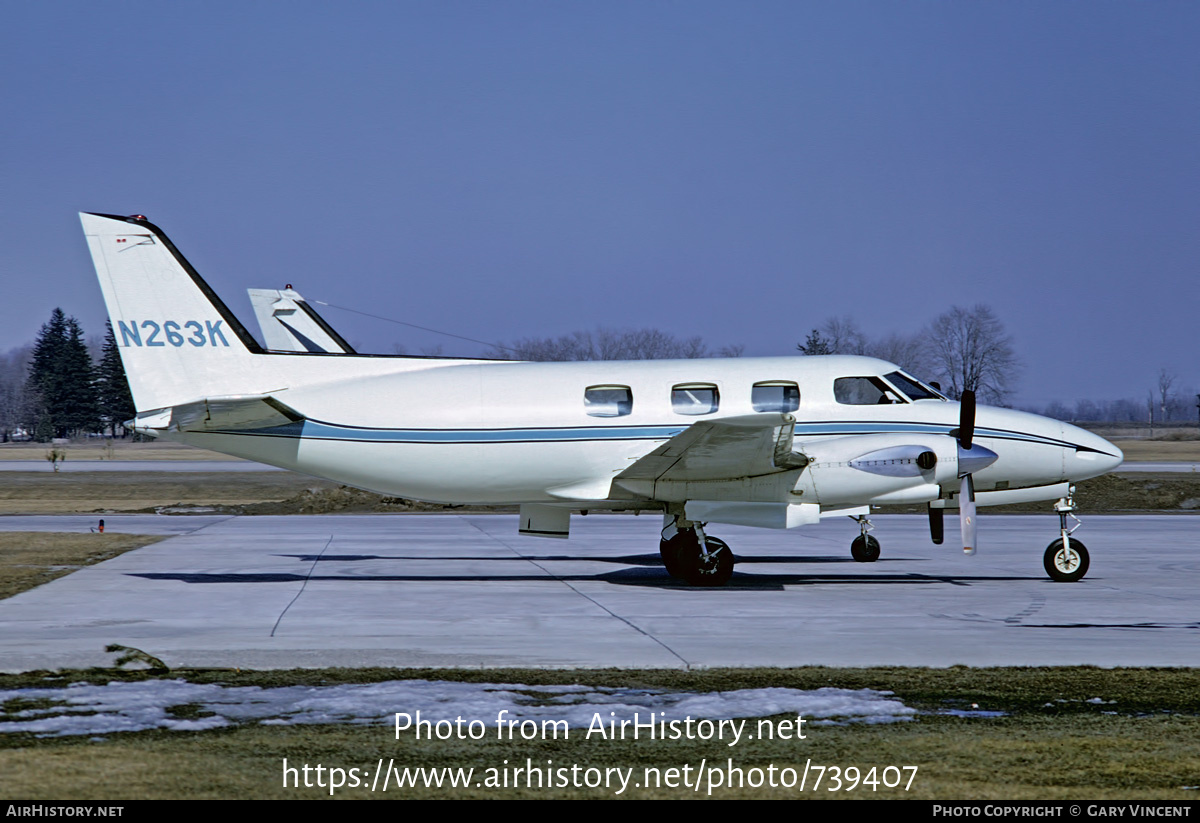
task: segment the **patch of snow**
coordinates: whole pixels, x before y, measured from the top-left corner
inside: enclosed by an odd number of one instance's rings
[[[0,719],[0,733],[28,732],[48,736],[93,735],[150,729],[194,731],[247,723],[274,725],[345,723],[356,724],[392,724],[398,712],[426,721],[478,720],[493,729],[501,711],[507,710],[506,720],[566,720],[572,728],[586,729],[598,712],[604,720],[632,720],[636,713],[644,723],[652,711],[658,720],[749,718],[793,713],[818,723],[850,721],[880,723],[909,719],[917,713],[885,691],[824,688],[810,692],[782,687],[706,693],[580,686],[532,686],[516,684],[479,684],[416,680],[330,686],[293,686],[267,689],[190,683],[180,680],[154,680],[133,683],[111,682],[102,686],[76,682],[66,687],[0,691],[0,705],[13,699],[50,701],[58,705],[46,708],[27,709]],[[183,704],[192,708],[187,718],[176,717],[169,709]]]

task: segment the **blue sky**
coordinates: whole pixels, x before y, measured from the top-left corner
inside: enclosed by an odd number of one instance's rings
[[[748,355],[787,354],[828,316],[851,315],[868,333],[913,332],[952,305],[990,304],[1012,333],[1025,367],[1017,402],[1144,396],[1163,366],[1200,392],[1197,355],[1200,338],[1200,6],[1185,3],[979,2],[359,2],[53,3],[7,5],[0,35],[2,229],[0,351],[31,340],[56,305],[99,333],[105,316],[76,212],[144,213],[164,230],[243,319],[252,319],[244,288],[295,285],[305,296],[491,342],[606,326],[659,328],[719,345],[742,342]],[[364,350],[442,346],[447,354],[477,355],[481,348],[330,309],[326,317]]]

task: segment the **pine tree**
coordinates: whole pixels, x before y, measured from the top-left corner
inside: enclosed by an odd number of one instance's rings
[[[53,437],[68,437],[71,433],[98,429],[99,423],[96,401],[94,371],[80,327],[75,318],[67,318],[60,308],[56,308],[47,323],[42,326],[34,348],[26,388],[34,399],[30,427],[36,439],[47,440]]]
[[[813,329],[811,333],[807,338],[805,343],[797,345],[797,349],[805,355],[827,355],[835,353],[827,340],[823,338],[819,330]]]
[[[97,397],[101,419],[110,425],[113,436],[117,436],[119,427],[123,437],[125,432],[123,423],[136,415],[136,409],[132,399],[120,354],[110,322],[106,322],[106,334],[100,362],[97,368]]]

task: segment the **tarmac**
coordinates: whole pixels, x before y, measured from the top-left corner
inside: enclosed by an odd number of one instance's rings
[[[1043,573],[1042,551],[1059,533],[1054,515],[991,515],[981,512],[978,555],[965,558],[955,544],[955,518],[947,517],[946,545],[931,545],[924,516],[873,517],[883,556],[874,564],[855,563],[848,552],[858,526],[844,517],[786,532],[711,525],[709,532],[729,542],[740,562],[729,587],[697,590],[670,579],[657,558],[660,517],[613,515],[575,516],[568,542],[518,536],[516,516],[479,514],[286,516],[272,517],[106,515],[107,530],[171,535],[166,539],[0,602],[0,670],[9,672],[111,665],[110,642],[139,648],[177,667],[287,668],[336,666],[700,668],[758,666],[1001,665],[1200,666],[1200,519],[1189,515],[1090,516],[1076,536],[1091,550],[1091,572],[1079,583],[1054,583]],[[0,516],[0,530],[88,531],[98,518],[81,516]]]

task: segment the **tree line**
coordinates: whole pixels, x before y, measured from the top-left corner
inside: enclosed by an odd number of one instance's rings
[[[102,345],[86,343],[79,322],[56,307],[34,343],[0,355],[0,439],[6,442],[17,435],[41,441],[97,433],[125,436],[124,422],[136,414],[114,335],[109,323]],[[1022,368],[1011,338],[990,306],[951,307],[915,334],[886,333],[872,338],[850,317],[831,317],[813,329],[795,349],[804,355],[848,354],[874,357],[897,364],[916,377],[937,382],[942,391],[955,400],[968,388],[989,404],[1006,405]],[[542,361],[680,359],[741,356],[745,347],[731,344],[713,350],[698,336],[680,338],[655,329],[597,329],[552,337],[532,337],[493,346],[484,357]],[[1177,377],[1163,369],[1144,400],[1058,402],[1026,410],[1067,421],[1165,423],[1195,420],[1196,412],[1188,389],[1179,391]]]
[[[136,414],[114,335],[108,323],[104,342],[96,354],[91,351],[79,322],[56,307],[32,345],[12,350],[0,359],[0,438],[6,443],[15,437],[28,438],[44,442],[52,439],[104,433],[119,437],[126,434],[123,423]]]
[[[953,399],[959,399],[965,390],[973,390],[983,402],[995,405],[1006,405],[1021,370],[1021,364],[1002,323],[989,306],[980,304],[969,308],[956,306],[939,315],[918,332],[908,335],[893,332],[874,338],[862,332],[852,317],[829,318],[819,327],[813,329],[804,342],[796,346],[805,355],[843,354],[871,356],[897,364],[912,375],[937,382],[942,392]]]

